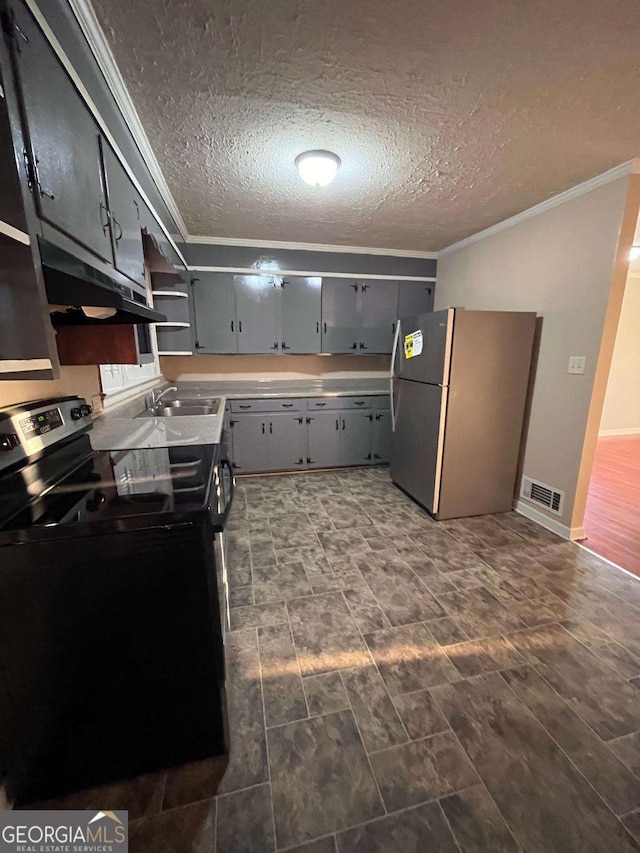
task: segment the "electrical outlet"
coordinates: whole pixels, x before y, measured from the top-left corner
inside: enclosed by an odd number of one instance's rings
[[[583,375],[585,371],[586,361],[586,357],[572,356],[569,358],[568,371],[569,374]]]

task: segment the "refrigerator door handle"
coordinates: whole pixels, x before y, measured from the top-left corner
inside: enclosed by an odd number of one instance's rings
[[[398,319],[395,329],[392,351],[390,378],[390,392],[391,416],[392,432],[395,432],[395,415],[394,392],[394,386],[395,364],[396,357],[400,332],[400,320]]]

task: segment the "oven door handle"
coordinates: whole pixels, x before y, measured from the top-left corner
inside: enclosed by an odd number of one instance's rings
[[[235,477],[231,461],[227,458],[220,459],[220,466],[229,469],[231,487],[229,496],[224,509],[220,516],[220,522],[223,529],[225,527],[232,506],[235,489]]]

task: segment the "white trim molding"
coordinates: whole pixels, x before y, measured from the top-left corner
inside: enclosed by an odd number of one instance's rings
[[[30,371],[51,370],[53,365],[49,359],[44,358],[42,359],[8,360],[0,360],[0,374],[11,373],[17,373]]]
[[[382,280],[428,282],[433,283],[437,281],[436,277],[402,276],[388,275],[364,274],[351,273],[293,270],[281,270],[215,266],[187,266],[188,272],[224,272],[243,275],[298,276],[306,277],[341,278],[348,278],[360,280]]]
[[[626,574],[626,575],[640,583],[640,577],[616,563],[593,550],[581,542],[577,542],[578,547],[591,554],[616,569]]]
[[[609,429],[599,431],[598,436],[601,437],[610,437],[619,436],[636,435],[640,434],[640,427],[629,427],[631,428]]]
[[[515,511],[545,528],[565,539],[571,540],[582,539],[585,535],[584,527],[571,528],[550,517],[521,499],[517,499],[514,507]]]
[[[31,245],[31,240],[28,234],[3,221],[0,221],[0,233],[12,239],[25,245]]]
[[[151,212],[158,224],[180,259],[186,266],[186,262],[179,248],[153,206],[118,145],[105,121],[82,81],[40,9],[35,0],[24,0],[61,63],[64,67],[94,118],[104,136],[108,141],[127,174]],[[162,199],[167,203],[166,198]]]
[[[187,243],[210,245],[230,246],[254,248],[277,249],[282,249],[323,252],[375,255],[421,259],[437,259],[438,253],[434,252],[355,246],[262,240],[257,240],[238,238],[199,236],[189,235],[186,240]]]
[[[640,173],[640,159],[637,158],[626,162],[546,200],[526,210],[457,242],[443,249],[438,253],[438,257],[451,253],[507,229],[589,192],[597,188],[629,175]]]
[[[183,239],[187,239],[188,233],[187,228],[162,171],[110,48],[92,7],[88,0],[68,0],[71,9],[84,35],[108,86],[155,183],[158,190],[178,228]]]

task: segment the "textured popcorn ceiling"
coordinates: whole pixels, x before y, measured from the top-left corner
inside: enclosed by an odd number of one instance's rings
[[[640,1],[632,0],[259,0],[92,0],[168,182],[191,234],[428,250],[442,248],[640,154]],[[318,147],[335,151],[344,160],[335,183],[317,190],[301,183],[292,161],[299,152]]]

